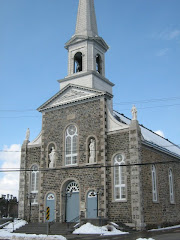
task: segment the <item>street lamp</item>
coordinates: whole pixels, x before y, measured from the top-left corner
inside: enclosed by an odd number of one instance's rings
[[[35,199],[35,194],[33,193],[29,193],[27,194],[27,198],[29,201],[29,222],[31,222],[31,212],[32,200]]]
[[[65,205],[64,211],[63,215],[62,212],[60,218],[61,223],[64,219],[66,223],[66,209],[67,205],[66,207],[68,197],[71,197],[73,192],[73,189],[69,190],[71,191],[66,191],[66,190],[61,192],[62,199],[63,198],[65,199],[63,201]]]
[[[99,196],[102,196],[103,194],[103,190],[101,188],[97,188],[97,191],[92,190],[94,191],[93,192],[94,196],[97,196],[97,217],[99,217],[99,211],[101,210],[102,211],[101,207],[100,209],[99,206],[99,199],[100,201]]]

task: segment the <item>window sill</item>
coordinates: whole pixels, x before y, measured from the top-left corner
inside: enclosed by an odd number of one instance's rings
[[[31,206],[38,206],[40,204],[38,203],[31,203]],[[30,206],[30,204],[27,205]]]
[[[113,203],[126,203],[127,201],[127,199],[123,199],[125,200],[112,200]]]
[[[35,206],[39,204],[40,203],[31,203],[32,206]]]
[[[66,165],[61,167],[62,169],[69,168],[77,167],[78,165],[79,164],[75,164],[71,165]]]
[[[89,166],[94,165],[98,165],[100,164],[96,162],[94,163],[87,163],[84,165]]]

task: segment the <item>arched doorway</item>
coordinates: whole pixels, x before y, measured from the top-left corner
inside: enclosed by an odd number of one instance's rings
[[[86,218],[90,219],[94,219],[97,218],[97,210],[98,212],[97,205],[97,193],[95,193],[95,192],[91,190],[91,192],[90,190],[87,194],[86,203],[87,207],[86,210],[87,208],[86,212],[87,210],[86,214]]]
[[[75,222],[79,221],[79,186],[74,180],[67,185],[66,190],[66,222]]]
[[[46,220],[46,222],[51,222],[55,220],[55,195],[53,193],[49,193],[46,197],[46,210],[48,206],[50,209],[50,213],[49,220]]]

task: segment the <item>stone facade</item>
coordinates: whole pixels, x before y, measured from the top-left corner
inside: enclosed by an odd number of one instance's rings
[[[131,187],[130,180],[131,182],[130,172],[130,168],[128,167],[123,167],[126,168],[127,196],[127,200],[125,201],[115,201],[114,197],[114,193],[113,191],[114,187],[113,178],[114,172],[113,163],[113,158],[115,154],[119,153],[124,154],[125,158],[125,163],[128,164],[130,163],[129,142],[129,130],[122,130],[117,133],[112,134],[108,134],[107,139],[107,157],[108,161],[107,161],[109,168],[107,168],[108,170],[107,179],[107,183],[109,191],[108,200],[108,216],[111,221],[116,222],[132,223],[131,196]]]
[[[65,45],[68,52],[68,76],[60,81],[62,89],[50,99],[38,108],[42,115],[42,131],[36,139],[30,143],[27,137],[22,146],[19,198],[19,217],[36,222],[50,221],[46,217],[46,208],[49,203],[52,221],[65,222],[75,219],[80,221],[101,219],[116,222],[126,223],[140,230],[146,227],[172,224],[180,222],[180,181],[179,172],[180,148],[142,126],[137,122],[137,109],[133,106],[133,116],[132,120],[112,110],[112,83],[105,76],[105,52],[109,49],[104,40],[98,36],[93,0],[80,0],[77,20],[76,33]],[[76,129],[74,137],[67,136],[67,130],[72,125],[72,133]],[[95,142],[93,155],[89,147],[91,141]],[[68,206],[73,211],[75,215],[68,213]],[[49,156],[53,151],[53,164]],[[173,148],[167,149],[166,144],[171,144]],[[66,163],[70,152],[70,163]],[[89,161],[91,155],[94,162]],[[156,169],[152,173],[152,165]],[[76,66],[78,71],[74,72]],[[70,183],[72,188],[68,189]],[[157,199],[153,200],[154,195]]]
[[[160,163],[156,165],[157,175],[157,179],[158,201],[153,203],[152,192],[152,176],[151,172],[152,164],[150,164],[143,166],[142,179],[143,194],[144,216],[145,221],[149,226],[156,225],[162,226],[163,225],[175,224],[180,222],[180,201],[179,203],[180,195],[180,178],[179,174],[180,168],[177,158],[175,158],[162,152],[143,145],[142,144],[142,149],[143,163]],[[173,180],[174,184],[174,189],[175,199],[174,203],[170,203],[169,181],[168,172],[170,168],[172,169],[174,178]]]

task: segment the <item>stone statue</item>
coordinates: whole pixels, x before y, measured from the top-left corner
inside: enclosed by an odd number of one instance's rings
[[[30,133],[29,127],[26,132],[26,136],[25,140],[28,141],[29,141]]]
[[[95,161],[95,141],[96,140],[92,139],[90,141],[89,147],[90,155],[89,159],[89,163],[94,163]]]
[[[134,104],[131,111],[132,113],[132,120],[137,120],[137,110]]]
[[[50,153],[49,152],[50,163],[49,164],[49,168],[53,168],[54,166],[56,154],[55,148],[53,146],[52,149]]]

